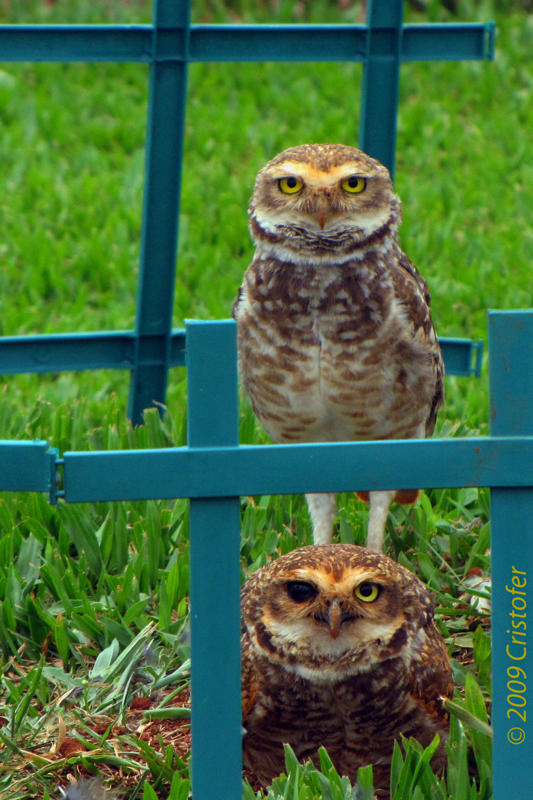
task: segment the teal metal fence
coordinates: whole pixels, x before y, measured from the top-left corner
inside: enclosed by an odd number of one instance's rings
[[[0,374],[55,372],[88,369],[123,369],[131,372],[128,414],[135,423],[142,422],[143,409],[164,403],[169,369],[185,364],[184,331],[171,329],[174,293],[188,62],[319,61],[349,61],[363,63],[362,107],[359,146],[394,170],[397,107],[401,63],[417,60],[483,60],[494,56],[494,24],[403,25],[403,0],[374,0],[367,3],[367,25],[190,25],[190,0],[155,0],[153,25],[0,26],[0,61],[97,62],[141,62],[150,64],[143,212],[135,330],[0,338]],[[443,339],[442,344],[448,374],[480,374],[482,343],[461,339]]]
[[[489,313],[489,350],[491,433],[488,437],[463,439],[293,445],[239,446],[235,322],[189,322],[186,329],[188,382],[188,446],[171,449],[64,453],[63,459],[43,442],[0,442],[0,488],[11,490],[48,492],[54,502],[58,478],[62,475],[60,494],[68,502],[179,497],[190,497],[193,778],[194,800],[212,800],[215,786],[217,800],[235,800],[241,792],[240,754],[241,742],[239,665],[240,495],[298,493],[306,491],[349,490],[361,485],[371,489],[430,487],[486,486],[491,487],[493,718],[494,733],[493,772],[495,800],[529,800],[533,783],[533,765],[530,758],[533,726],[527,713],[528,681],[533,673],[533,651],[518,621],[527,625],[533,575],[533,551],[529,539],[533,508],[533,312],[527,311]],[[220,602],[220,575],[224,575],[224,603]],[[516,694],[516,674],[521,676],[520,694]],[[519,575],[519,589],[512,578]]]
[[[234,322],[189,322],[185,332],[171,328],[187,71],[189,61],[275,61],[352,60],[365,64],[359,145],[393,169],[400,64],[404,61],[493,57],[493,25],[402,25],[402,1],[376,0],[369,2],[366,26],[190,26],[188,1],[156,0],[153,26],[0,26],[0,60],[93,61],[144,61],[151,65],[141,257],[135,331],[0,338],[0,373],[110,368],[131,370],[129,414],[139,422],[144,408],[164,400],[169,367],[184,364],[188,372],[188,446],[152,451],[58,453],[44,442],[0,442],[0,490],[45,492],[66,502],[175,497],[190,497],[192,658],[192,775],[195,800],[236,800],[241,794],[241,750],[239,654],[239,495],[369,488],[491,486],[493,577],[494,798],[530,798],[533,773],[530,754],[533,731],[525,705],[516,704],[509,683],[517,665],[523,670],[526,688],[533,666],[526,639],[513,634],[515,619],[526,622],[529,593],[522,595],[511,578],[519,573],[522,587],[533,578],[533,551],[527,539],[533,504],[533,311],[493,312],[489,317],[491,436],[476,439],[264,446],[239,446],[235,334]],[[480,343],[443,339],[448,372],[467,375],[480,370]],[[224,574],[224,603],[220,603],[218,587]]]

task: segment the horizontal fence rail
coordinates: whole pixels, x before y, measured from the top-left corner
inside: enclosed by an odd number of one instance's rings
[[[50,448],[47,442],[37,441],[32,442],[24,441],[0,441],[0,491],[38,492],[55,494],[58,457],[57,450]]]
[[[167,353],[167,337],[146,335],[142,339],[142,352],[138,352],[139,348],[138,338],[133,331],[102,331],[91,333],[63,334],[5,337],[0,338],[0,374],[44,373],[105,369],[132,370],[137,360],[152,365],[171,367],[185,366],[185,330],[172,330]],[[463,361],[464,367],[469,357],[468,344],[457,353],[459,366]],[[477,361],[472,349],[469,362],[474,372]],[[466,374],[461,371],[453,374]]]
[[[95,452],[65,452],[64,457],[64,498],[70,502],[104,501],[183,497],[221,497],[232,495],[286,494],[311,492],[394,489],[400,484],[405,489],[473,486],[526,487],[532,483],[533,437],[412,440],[324,444],[319,449],[315,444],[256,446],[214,447]]]
[[[29,336],[0,337],[0,374],[44,373],[105,369],[133,369],[137,360],[150,365],[164,366],[168,368],[185,366],[185,329],[173,329],[168,340],[162,336],[143,336],[141,344],[133,331],[103,331],[91,333],[35,335]],[[447,374],[466,377],[481,374],[483,341],[474,342],[470,339],[442,337],[439,341],[443,355]]]
[[[166,26],[140,25],[77,25],[0,26],[0,61],[67,62],[133,62],[150,63],[154,61],[211,62],[365,62],[369,51],[368,27],[364,25],[331,25],[309,24],[271,25],[219,25]],[[453,60],[485,60],[494,57],[494,23],[435,24],[402,25],[402,44],[399,56],[402,62]],[[380,27],[379,51],[386,54],[392,40],[390,33],[394,26]]]

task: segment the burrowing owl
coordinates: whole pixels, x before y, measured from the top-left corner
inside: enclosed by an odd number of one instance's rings
[[[451,672],[446,648],[434,624],[432,600],[428,591],[415,576],[388,557],[354,545],[333,544],[298,548],[257,571],[244,585],[241,597],[242,618],[243,736],[244,763],[265,785],[284,770],[283,743],[290,743],[299,759],[316,758],[317,749],[324,745],[339,772],[355,780],[359,766],[373,763],[375,784],[379,796],[387,797],[394,740],[402,735],[415,737],[426,747],[438,732],[442,740],[432,762],[436,769],[444,765],[447,718],[442,701],[452,693]]]
[[[393,189],[388,169],[353,146],[315,144],[293,147],[279,154],[258,173],[249,209],[251,234],[256,244],[255,257],[246,272],[233,311],[238,324],[239,370],[243,387],[249,395],[257,418],[274,441],[287,443],[410,438],[422,438],[433,433],[437,411],[443,400],[443,362],[430,314],[430,296],[425,282],[398,244],[397,231],[401,221],[401,204]],[[370,491],[368,546],[381,552],[388,509],[394,498],[406,503],[415,500],[417,492]],[[307,494],[316,544],[330,543],[335,512],[335,495]]]

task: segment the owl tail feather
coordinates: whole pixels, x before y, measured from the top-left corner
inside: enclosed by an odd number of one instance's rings
[[[398,502],[402,504],[411,504],[417,501],[420,491],[421,490],[415,489],[397,490],[396,494],[394,498],[394,502]],[[359,499],[365,502],[369,502],[369,491],[356,491],[355,493]]]

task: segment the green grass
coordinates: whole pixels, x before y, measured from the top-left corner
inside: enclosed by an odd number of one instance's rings
[[[7,800],[55,797],[69,776],[98,774],[123,797],[184,799],[187,792],[187,711],[173,712],[187,705],[188,532],[186,503],[162,501],[51,507],[37,495],[0,495],[0,722],[0,795]],[[0,166],[4,189],[0,198],[0,335],[133,328],[143,180],[147,66],[126,64],[0,64]],[[533,306],[530,276],[533,234],[529,223],[533,197],[531,18],[507,5],[460,3],[462,20],[496,18],[498,30],[496,63],[407,64],[402,69],[396,184],[405,206],[401,242],[432,287],[434,320],[440,335],[486,339],[486,309]],[[356,142],[361,65],[191,65],[174,323],[179,328],[185,318],[226,318],[251,253],[245,212],[256,170],[283,147],[306,141]],[[490,692],[488,617],[470,604],[469,576],[488,573],[489,523],[487,490],[463,489],[427,491],[415,508],[394,507],[387,530],[386,551],[421,576],[436,595],[439,623],[452,655],[458,703],[467,713],[454,711],[448,773],[444,780],[431,775],[426,756],[411,745],[396,757],[396,780],[406,781],[416,771],[418,784],[401,789],[419,797],[484,799],[490,797],[489,743],[469,714],[482,720]],[[182,370],[172,370],[165,421],[150,412],[145,428],[131,430],[125,418],[127,375],[117,371],[5,378],[1,387],[0,438],[42,438],[60,449],[159,447],[184,443],[185,379]],[[254,497],[242,502],[242,574],[312,538],[302,497]],[[0,22],[145,22],[151,18],[148,0],[55,3],[0,1]],[[194,7],[194,21],[362,21],[361,5],[313,3],[311,13],[302,4],[235,1],[230,15],[222,3],[206,0]],[[447,402],[437,429],[444,437],[488,432],[487,369],[480,380],[447,378]],[[351,796],[324,756],[320,771],[296,765],[288,753],[288,774],[270,789],[269,799]],[[352,495],[340,497],[337,535],[341,541],[363,542],[367,509]],[[240,439],[251,443],[266,441],[243,402]],[[407,8],[409,21],[455,20],[433,1],[424,15]],[[133,698],[151,697],[149,709],[129,710]],[[361,774],[361,797],[369,796],[370,776]]]

